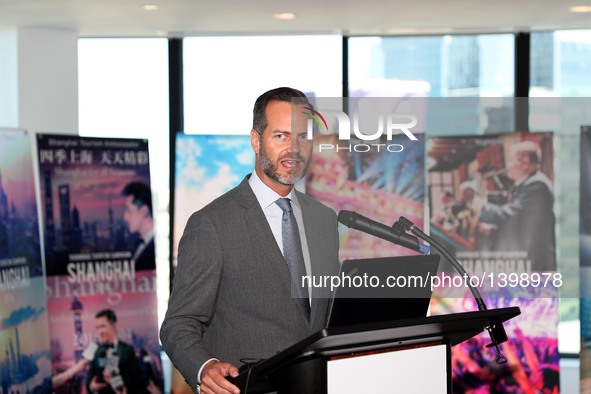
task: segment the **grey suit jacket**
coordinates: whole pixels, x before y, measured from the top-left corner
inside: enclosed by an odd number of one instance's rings
[[[533,173],[520,185],[513,191],[511,200],[502,206],[489,203],[483,205],[480,216],[480,221],[494,224],[498,227],[490,238],[491,244],[490,249],[501,251],[527,251],[532,264],[532,271],[544,272],[556,270],[555,236],[554,232],[555,224],[555,218],[553,210],[554,201],[552,183],[548,177],[542,172],[538,171]]]
[[[192,388],[196,388],[198,370],[205,361],[214,358],[240,366],[240,359],[262,359],[270,357],[325,326],[329,295],[328,289],[313,289],[310,322],[305,316],[300,306],[291,296],[291,280],[289,271],[262,210],[249,184],[247,177],[236,187],[190,217],[179,245],[178,264],[168,308],[160,333],[162,344],[173,364],[181,373]],[[302,211],[313,275],[337,275],[339,270],[337,220],[334,212],[309,196],[296,192]]]

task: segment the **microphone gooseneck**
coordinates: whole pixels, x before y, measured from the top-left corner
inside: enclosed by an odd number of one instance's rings
[[[445,256],[460,275],[465,276],[469,276],[463,267],[441,244],[431,237],[427,235],[419,228],[415,226],[413,222],[402,216],[393,226],[406,231],[410,231],[419,238],[424,240],[434,247]],[[485,346],[495,348],[497,354],[496,363],[503,364],[507,362],[507,358],[500,351],[499,345],[508,339],[503,326],[501,322],[491,322],[485,327],[491,339],[491,343]],[[480,311],[485,311],[487,308],[478,289],[471,284],[471,280],[466,282],[476,301]]]

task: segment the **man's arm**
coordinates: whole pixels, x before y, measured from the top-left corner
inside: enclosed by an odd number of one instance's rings
[[[83,358],[76,363],[64,371],[52,376],[52,385],[53,389],[59,388],[61,386],[71,379],[85,368],[90,362],[90,360]]]
[[[208,351],[203,339],[203,335],[213,317],[222,270],[222,250],[216,230],[210,217],[201,213],[191,215],[179,244],[178,263],[168,308],[160,333],[162,344],[173,364],[181,373],[193,389],[197,387],[199,370],[207,361],[216,357]]]
[[[539,210],[544,209],[545,201],[551,201],[551,192],[543,182],[532,182],[531,184],[523,186],[523,190],[519,194],[514,200],[503,205],[497,205],[489,203],[484,203],[481,208],[480,215],[480,221],[499,225],[509,218],[522,214],[526,210],[530,212],[536,212],[539,214],[545,214]]]
[[[107,387],[107,384],[103,382],[99,382],[99,380],[102,380],[102,375],[100,376],[98,375],[99,369],[97,363],[96,353],[94,357],[90,364],[89,370],[86,377],[87,389],[89,393],[93,393]]]

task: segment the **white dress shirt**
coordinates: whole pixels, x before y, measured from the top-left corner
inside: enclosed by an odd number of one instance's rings
[[[264,213],[276,241],[282,253],[284,253],[283,249],[282,234],[282,218],[283,212],[279,206],[275,203],[278,199],[283,197],[264,184],[254,170],[250,178],[249,183]],[[304,224],[301,207],[297,198],[296,194],[293,190],[284,198],[289,198],[291,201],[292,210],[297,223],[300,237],[306,273],[307,275],[311,275],[311,265]]]

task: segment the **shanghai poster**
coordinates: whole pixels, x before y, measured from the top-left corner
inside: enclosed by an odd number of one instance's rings
[[[152,216],[148,145],[146,140],[134,139],[96,138],[61,135],[39,135],[37,138],[46,262],[48,307],[51,338],[51,356],[55,392],[87,392],[90,374],[88,365],[101,360],[101,348],[106,345],[100,339],[96,315],[99,311],[110,310],[115,313],[118,341],[133,346],[136,361],[131,363],[134,371],[141,370],[141,393],[151,388],[162,389],[162,373],[158,335],[154,238],[154,225]],[[124,367],[119,364],[124,381]]]

